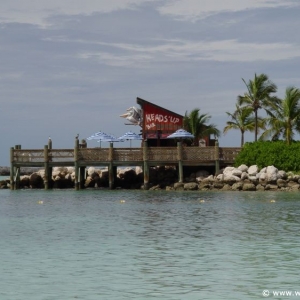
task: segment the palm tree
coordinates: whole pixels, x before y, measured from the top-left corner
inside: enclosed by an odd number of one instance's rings
[[[237,104],[236,105],[236,110],[232,113],[226,112],[226,113],[230,118],[231,116],[231,121],[227,121],[226,124],[227,124],[224,128],[223,133],[225,134],[230,130],[235,129],[240,130],[241,134],[241,147],[243,147],[244,143],[244,133],[247,131],[253,132],[255,129],[255,119],[252,115],[253,111],[251,107],[242,107]],[[260,128],[264,128],[264,123],[263,119],[259,118],[258,119],[258,127]]]
[[[192,133],[195,137],[194,141],[194,145],[197,145],[199,141],[201,138],[209,136],[211,134],[215,135],[216,137],[220,137],[220,132],[214,124],[208,124],[206,123],[210,121],[211,116],[207,114],[200,114],[200,109],[196,108],[189,113],[186,111],[185,115],[183,119],[183,125],[184,129]]]
[[[247,88],[248,92],[243,95],[238,96],[238,104],[241,105],[246,104],[246,106],[251,107],[254,113],[255,117],[255,141],[257,141],[258,131],[258,110],[262,108],[269,114],[269,110],[274,108],[278,102],[278,100],[275,96],[271,96],[271,94],[276,92],[277,88],[275,84],[271,82],[266,74],[262,74],[258,75],[255,74],[254,80],[249,80],[248,84],[244,79],[242,79],[245,84]]]
[[[265,139],[270,136],[272,140],[277,140],[281,135],[289,146],[293,140],[294,132],[300,133],[300,106],[299,102],[300,98],[300,89],[293,87],[286,87],[285,98],[280,100],[276,108],[270,113],[270,117],[268,119],[268,123],[270,127],[262,134],[261,139]]]

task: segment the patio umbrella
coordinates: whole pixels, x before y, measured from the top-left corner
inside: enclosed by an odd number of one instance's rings
[[[142,137],[139,135],[130,131],[126,133],[122,136],[117,139],[124,140],[130,140],[130,149],[131,147],[131,141],[134,140],[142,140]]]
[[[98,140],[99,143],[100,141],[100,148],[101,146],[101,141],[104,141],[110,138],[111,136],[101,131],[98,132],[87,138],[87,140]]]
[[[172,138],[177,139],[175,138],[183,139],[194,138],[194,135],[183,129],[178,129],[178,130],[171,134],[172,135],[167,136],[167,138]]]
[[[103,142],[101,141],[108,142],[112,142],[110,143],[119,142],[124,142],[124,140],[117,138],[115,136],[107,134],[104,138],[103,136],[103,139],[102,139],[97,142]]]
[[[183,129],[178,129],[178,130],[171,134],[172,135],[167,136],[168,139],[193,139],[194,137],[194,135],[187,131]]]

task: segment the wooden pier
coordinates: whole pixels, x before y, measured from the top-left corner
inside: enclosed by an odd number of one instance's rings
[[[76,137],[74,149],[52,149],[52,143],[51,139],[43,149],[21,149],[20,145],[10,148],[10,189],[18,189],[20,180],[20,167],[37,167],[44,168],[45,172],[44,183],[45,189],[48,189],[53,167],[62,166],[71,166],[75,168],[75,190],[82,189],[85,178],[85,170],[87,166],[103,166],[108,167],[109,175],[109,186],[112,190],[114,186],[114,180],[116,176],[116,168],[119,166],[141,166],[144,174],[144,185],[145,189],[149,189],[149,168],[152,166],[159,166],[174,165],[178,167],[178,174],[179,182],[183,182],[183,166],[210,166],[214,167],[216,173],[223,167],[233,164],[236,156],[240,152],[241,148],[220,148],[217,142],[215,146],[205,147],[184,147],[181,142],[177,142],[177,147],[148,147],[147,142],[143,142],[143,146],[139,148],[114,148],[112,142],[108,148],[87,148],[85,144],[79,144],[79,140]]]

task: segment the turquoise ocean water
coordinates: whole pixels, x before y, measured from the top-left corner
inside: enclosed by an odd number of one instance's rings
[[[83,190],[85,191],[61,190],[48,191],[38,190],[0,190],[0,299],[6,300],[107,299],[111,300],[152,299],[172,300],[217,299],[263,299],[262,291],[295,291],[300,290],[299,280],[300,258],[300,201],[298,193],[247,192],[192,192]],[[291,299],[285,297],[269,297],[275,299]]]

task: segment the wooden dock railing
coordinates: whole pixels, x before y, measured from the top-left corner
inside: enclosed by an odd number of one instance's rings
[[[52,149],[52,144],[45,145],[43,149],[23,149],[18,145],[11,149],[10,155],[11,159],[11,188],[15,189],[20,173],[20,167],[44,167],[45,171],[46,177],[51,177],[50,171],[53,166],[75,166],[75,188],[79,190],[79,182],[84,173],[82,169],[88,166],[108,166],[110,171],[117,166],[134,166],[141,165],[144,170],[144,185],[147,186],[149,177],[149,166],[167,165],[169,164],[178,165],[179,169],[179,181],[183,180],[182,170],[183,166],[215,166],[216,172],[218,172],[220,167],[233,164],[237,155],[241,150],[241,148],[229,148],[219,147],[218,143],[212,147],[183,147],[181,143],[178,143],[177,147],[148,147],[145,141],[142,148],[114,148],[112,143],[109,148],[80,148],[78,140],[76,140],[74,149]],[[113,187],[113,174],[109,185]],[[46,178],[45,187],[47,186],[48,178]]]
[[[205,147],[201,148],[197,147],[187,147],[182,150],[182,158],[183,162],[209,162],[217,160],[224,161],[228,163],[234,163],[235,158],[240,151],[240,148],[219,148],[219,156],[215,157],[215,147]],[[12,161],[15,165],[26,166],[41,166],[45,161],[44,150],[39,150],[31,149],[29,150],[13,149]],[[78,161],[82,164],[100,164],[111,161],[109,154],[109,148],[86,148],[78,150]],[[154,147],[152,148],[148,148],[148,161],[167,163],[178,162],[178,151],[176,147]],[[113,152],[112,161],[125,162],[129,165],[132,162],[143,162],[143,148],[114,148]],[[56,163],[69,165],[70,163],[73,165],[75,158],[74,153],[74,149],[49,149],[48,154],[49,162],[56,165]]]

